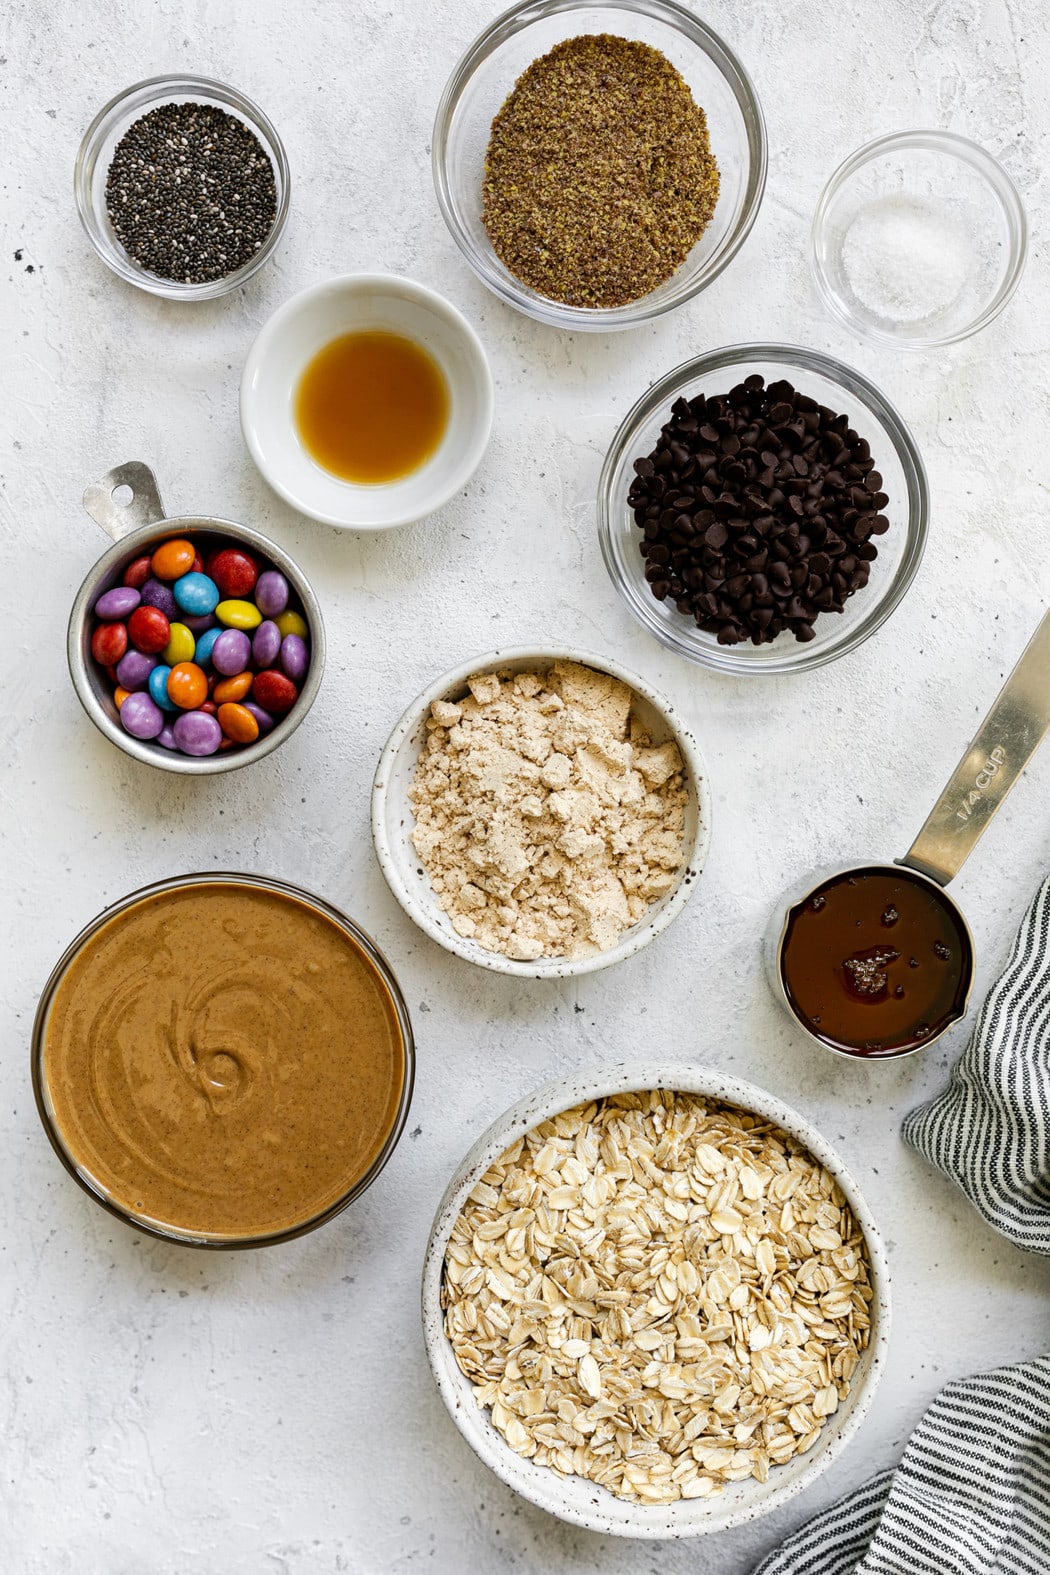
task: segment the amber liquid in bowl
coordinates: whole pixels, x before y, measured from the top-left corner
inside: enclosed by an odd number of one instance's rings
[[[333,1208],[370,1172],[397,1123],[407,1074],[406,1047],[395,1002],[376,964],[350,934],[318,908],[266,886],[204,881],[146,895],[99,926],[77,950],[54,989],[47,1013],[42,1050],[43,1096],[56,1134],[73,1165],[116,1207],[138,1221],[173,1232],[250,1240],[295,1231]]]
[[[389,331],[371,330],[346,333],[323,347],[311,360],[302,374],[295,396],[295,422],[304,447],[316,463],[339,478],[359,484],[381,484],[399,480],[419,469],[437,451],[448,425],[450,398],[447,380],[432,356],[417,341]]]
[[[972,974],[972,944],[950,901],[928,882],[904,870],[873,867],[844,872],[821,884],[790,912],[780,954],[781,978],[792,1009],[808,1031],[832,1047],[857,1056],[886,1057],[916,1049],[962,1015]]]

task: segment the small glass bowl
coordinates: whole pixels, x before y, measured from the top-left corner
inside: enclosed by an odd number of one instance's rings
[[[122,279],[153,294],[172,300],[195,301],[215,299],[236,289],[256,273],[274,252],[286,224],[290,199],[290,173],[284,147],[274,127],[258,106],[232,87],[204,77],[168,75],[149,79],[130,87],[106,104],[88,127],[79,149],[74,172],[74,188],[78,211],[86,233],[102,260]],[[117,239],[107,212],[105,189],[108,172],[115,148],[135,120],[166,103],[196,102],[217,107],[243,121],[257,137],[273,166],[277,205],[273,226],[265,242],[249,261],[223,278],[200,284],[187,284],[163,278],[142,268]]]
[[[885,135],[857,151],[838,168],[823,190],[813,221],[811,259],[818,291],[829,310],[855,332],[902,348],[925,349],[957,342],[977,332],[1001,312],[1017,287],[1027,256],[1027,221],[1019,194],[1001,165],[981,147],[960,135],[936,130]]]
[[[631,327],[654,318],[688,300],[713,281],[735,256],[755,222],[765,185],[767,155],[764,122],[754,88],[743,66],[720,38],[675,0],[527,0],[504,13],[478,37],[455,69],[439,103],[433,136],[433,173],[439,205],[450,232],[479,278],[500,298],[541,322],[564,328],[604,331]],[[684,78],[707,117],[712,150],[720,171],[720,193],[712,221],[688,257],[671,278],[641,299],[613,309],[569,306],[541,295],[514,277],[495,253],[481,219],[484,162],[492,122],[517,80],[530,64],[561,41],[584,34],[605,32],[640,41],[660,50]]]
[[[858,372],[822,353],[798,347],[758,343],[729,347],[706,354],[676,368],[645,393],[625,417],[606,456],[599,481],[597,506],[600,549],[612,580],[635,618],[666,647],[698,664],[729,675],[790,674],[821,666],[855,649],[884,623],[906,593],[920,564],[927,538],[929,505],[928,485],[923,461],[907,426],[877,388]],[[803,644],[786,632],[770,644],[724,646],[669,602],[654,597],[644,576],[645,562],[640,550],[642,536],[627,501],[635,459],[650,454],[677,398],[722,394],[754,372],[770,381],[786,377],[799,391],[848,416],[851,426],[868,441],[889,500],[882,512],[890,518],[890,529],[877,539],[878,556],[871,564],[870,582],[847,600],[843,613],[822,612],[816,620],[814,639]]]

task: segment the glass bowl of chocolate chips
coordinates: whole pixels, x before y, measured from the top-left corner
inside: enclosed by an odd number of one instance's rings
[[[921,456],[905,423],[883,395],[862,374],[817,351],[781,345],[751,344],[716,350],[676,368],[645,393],[625,417],[607,455],[599,482],[598,517],[601,551],[611,577],[635,617],[664,645],[695,662],[727,674],[793,673],[824,664],[855,649],[881,626],[906,594],[921,561],[928,531],[928,484]]]

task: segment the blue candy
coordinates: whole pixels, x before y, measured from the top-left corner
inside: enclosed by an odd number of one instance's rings
[[[220,599],[220,590],[211,578],[203,573],[191,571],[175,581],[173,588],[174,600],[183,611],[193,616],[204,616],[213,612]]]
[[[210,663],[213,647],[220,636],[224,631],[221,626],[215,626],[200,634],[197,639],[194,660],[199,667]]]
[[[167,682],[172,667],[163,664],[155,667],[148,676],[148,689],[151,697],[155,704],[165,711],[174,712],[180,708],[168,697]]]

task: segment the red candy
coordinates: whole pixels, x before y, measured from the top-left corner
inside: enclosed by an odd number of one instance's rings
[[[191,568],[191,572],[200,573],[204,573],[204,561],[199,551],[196,550]]]
[[[131,614],[127,623],[127,633],[131,643],[137,650],[146,655],[157,654],[165,648],[170,638],[170,621],[160,609],[149,605],[140,605]]]
[[[99,624],[92,635],[91,646],[92,655],[99,664],[105,667],[115,667],[128,649],[128,633],[125,625],[121,622]]]
[[[253,700],[267,712],[282,714],[290,710],[298,697],[298,691],[295,684],[284,674],[271,668],[257,674],[253,682],[252,691]]]
[[[238,599],[247,596],[253,589],[258,578],[258,569],[253,559],[238,549],[228,548],[220,551],[211,559],[208,572],[226,598]]]
[[[151,560],[148,555],[134,560],[124,571],[122,582],[126,587],[140,590],[150,576],[151,572]]]

